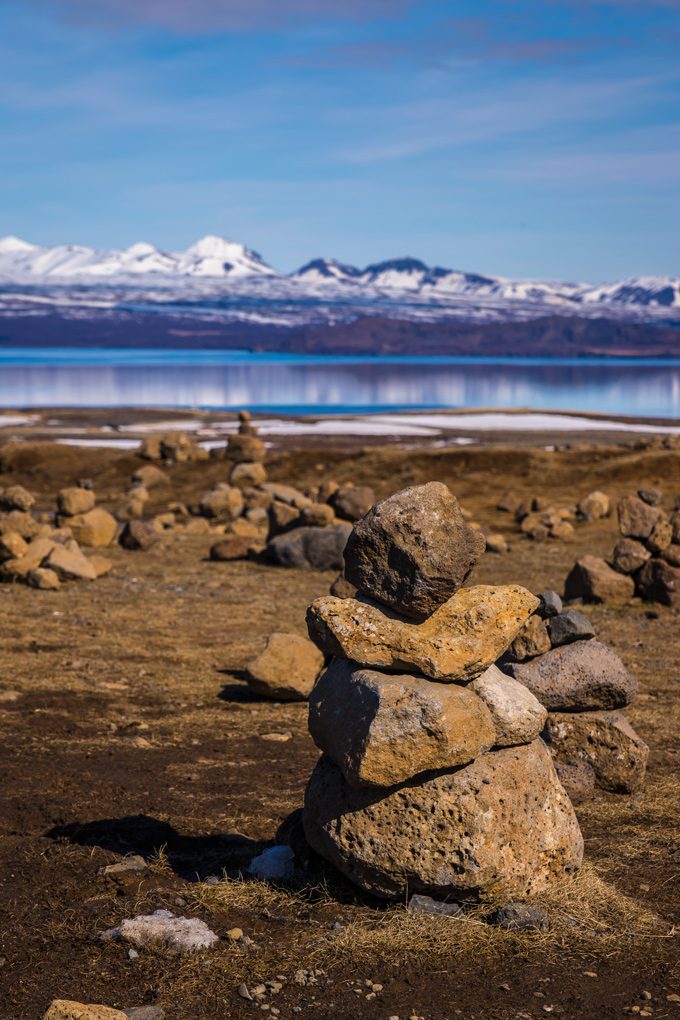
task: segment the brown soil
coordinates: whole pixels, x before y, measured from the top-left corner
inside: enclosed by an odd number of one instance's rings
[[[242,669],[274,628],[304,633],[304,607],[327,589],[332,575],[205,560],[212,537],[172,534],[146,554],[112,549],[113,574],[89,586],[68,585],[55,593],[1,585],[0,752],[0,1019],[37,1020],[55,996],[122,1007],[157,1002],[171,1020],[208,1020],[257,1015],[259,1007],[238,997],[237,987],[286,975],[283,992],[268,1000],[284,1018],[453,1018],[495,1020],[550,1016],[604,1020],[637,1006],[659,1018],[680,1015],[680,1005],[666,997],[680,992],[673,924],[679,920],[680,829],[678,825],[678,617],[672,610],[635,603],[624,609],[586,607],[602,638],[616,648],[640,682],[642,694],[628,714],[651,749],[649,777],[643,793],[634,797],[600,794],[577,809],[586,840],[587,866],[576,882],[555,892],[545,903],[555,922],[548,935],[518,935],[491,928],[477,915],[461,919],[423,918],[371,902],[316,863],[296,889],[276,889],[238,877],[251,857],[273,839],[280,822],[301,804],[305,781],[318,755],[306,731],[306,706],[259,701],[243,686]],[[494,505],[504,490],[541,494],[564,506],[598,486],[614,497],[639,485],[660,485],[670,501],[680,489],[680,459],[673,450],[608,447],[557,452],[495,448],[436,451],[389,447],[358,450],[299,449],[279,452],[270,466],[273,478],[304,485],[328,478],[374,484],[379,494],[434,477],[448,483],[479,521],[513,539],[509,555],[485,557],[474,579],[559,588],[576,554],[609,551],[615,538],[614,520],[581,525],[570,542],[530,543]],[[120,506],[122,490],[139,461],[133,454],[25,443],[0,450],[0,486],[20,481],[39,495],[40,510],[52,508],[58,487],[90,476],[104,505]],[[133,914],[162,907],[203,919],[220,935],[239,925],[258,946],[246,950],[223,939],[215,950],[183,960],[147,950],[131,961],[122,945],[101,941],[97,934]],[[224,475],[224,463],[210,462],[171,468],[172,490],[154,490],[159,510],[172,498],[192,502]],[[142,853],[153,865],[146,877],[114,882],[99,871],[128,852]],[[323,970],[316,984],[298,985],[291,978],[298,968]],[[353,990],[368,978],[384,986],[373,1001]],[[225,871],[230,880],[209,886],[198,880]],[[292,734],[286,743],[262,739],[272,731]]]

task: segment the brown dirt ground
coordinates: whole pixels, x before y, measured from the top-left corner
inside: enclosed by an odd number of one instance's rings
[[[679,920],[678,720],[680,633],[675,612],[634,603],[624,609],[587,607],[601,637],[616,649],[639,680],[642,694],[628,714],[651,748],[649,778],[643,793],[634,797],[600,794],[577,810],[585,836],[587,865],[576,882],[555,892],[546,903],[556,922],[550,935],[517,935],[490,928],[475,915],[464,919],[420,918],[364,899],[336,876],[316,866],[296,889],[278,890],[239,878],[240,869],[273,838],[280,821],[301,804],[305,781],[318,755],[306,731],[305,705],[262,702],[244,688],[240,672],[274,628],[304,633],[305,605],[328,589],[332,575],[205,560],[212,537],[168,535],[147,554],[112,549],[113,573],[89,586],[67,585],[56,593],[0,586],[0,662],[0,1019],[37,1020],[55,996],[119,1006],[158,1003],[170,1020],[242,1018],[261,1011],[236,995],[237,986],[286,975],[284,990],[271,1001],[282,1017],[500,1020],[557,1015],[584,1020],[620,1017],[633,1005],[660,1019],[679,1015],[680,976],[674,926]],[[434,477],[446,481],[480,522],[514,539],[508,556],[487,555],[474,576],[478,582],[519,582],[537,591],[560,586],[577,553],[609,551],[616,531],[612,520],[580,526],[569,542],[535,544],[519,537],[507,516],[493,509],[502,492],[539,493],[564,506],[598,486],[614,497],[639,485],[660,484],[670,500],[680,489],[680,456],[675,450],[582,445],[569,451],[494,448],[436,451],[391,447],[363,449],[296,449],[274,455],[271,477],[304,485],[328,478],[374,484],[379,494]],[[52,509],[58,487],[91,476],[103,505],[121,505],[121,490],[140,461],[133,454],[19,443],[0,452],[0,486],[20,481],[38,494],[40,509]],[[121,945],[99,941],[97,933],[136,913],[161,907],[203,918],[220,935],[237,925],[255,940],[257,949],[246,950],[223,940],[215,950],[182,960],[145,950],[133,961]],[[223,462],[173,467],[171,490],[155,490],[159,510],[171,499],[193,500],[226,474]],[[153,862],[147,877],[115,882],[102,876],[99,869],[134,850]],[[289,980],[297,968],[322,970],[317,984],[300,986]],[[367,978],[384,985],[372,1002],[353,990]],[[196,881],[225,869],[230,879],[215,886]],[[293,735],[285,744],[262,740],[262,734],[286,731]]]

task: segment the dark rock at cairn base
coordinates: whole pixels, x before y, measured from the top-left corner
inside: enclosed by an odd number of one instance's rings
[[[548,631],[553,648],[563,646],[581,640],[586,640],[595,636],[593,625],[586,615],[575,610],[569,610],[552,618],[548,623]]]
[[[322,570],[337,570],[343,567],[343,552],[351,529],[350,524],[340,524],[324,527],[299,527],[276,537],[269,542],[264,552],[264,558],[277,565],[294,568]]]
[[[403,490],[377,503],[354,527],[345,551],[345,577],[361,591],[406,617],[421,620],[429,616],[453,595],[464,582],[484,550],[484,538],[480,531],[468,527],[455,497],[443,483],[432,483]]]
[[[563,606],[562,600],[558,593],[552,590],[549,590],[539,593],[540,605],[536,613],[544,619],[548,619],[557,615],[562,612]]]

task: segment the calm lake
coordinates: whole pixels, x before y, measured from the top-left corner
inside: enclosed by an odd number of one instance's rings
[[[468,359],[459,357],[349,357],[257,354],[235,351],[80,349],[5,349],[0,351],[0,407],[198,407],[219,409],[244,408],[278,412],[305,413],[469,407],[571,410],[638,416],[680,418],[680,360],[617,360]]]

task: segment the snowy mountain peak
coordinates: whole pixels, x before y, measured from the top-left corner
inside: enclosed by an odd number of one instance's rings
[[[16,236],[9,235],[0,239],[0,254],[34,251],[36,246],[24,241]]]
[[[352,265],[346,264],[333,259],[317,258],[307,263],[295,272],[292,276],[310,282],[344,282],[353,280],[361,275],[361,271]]]

